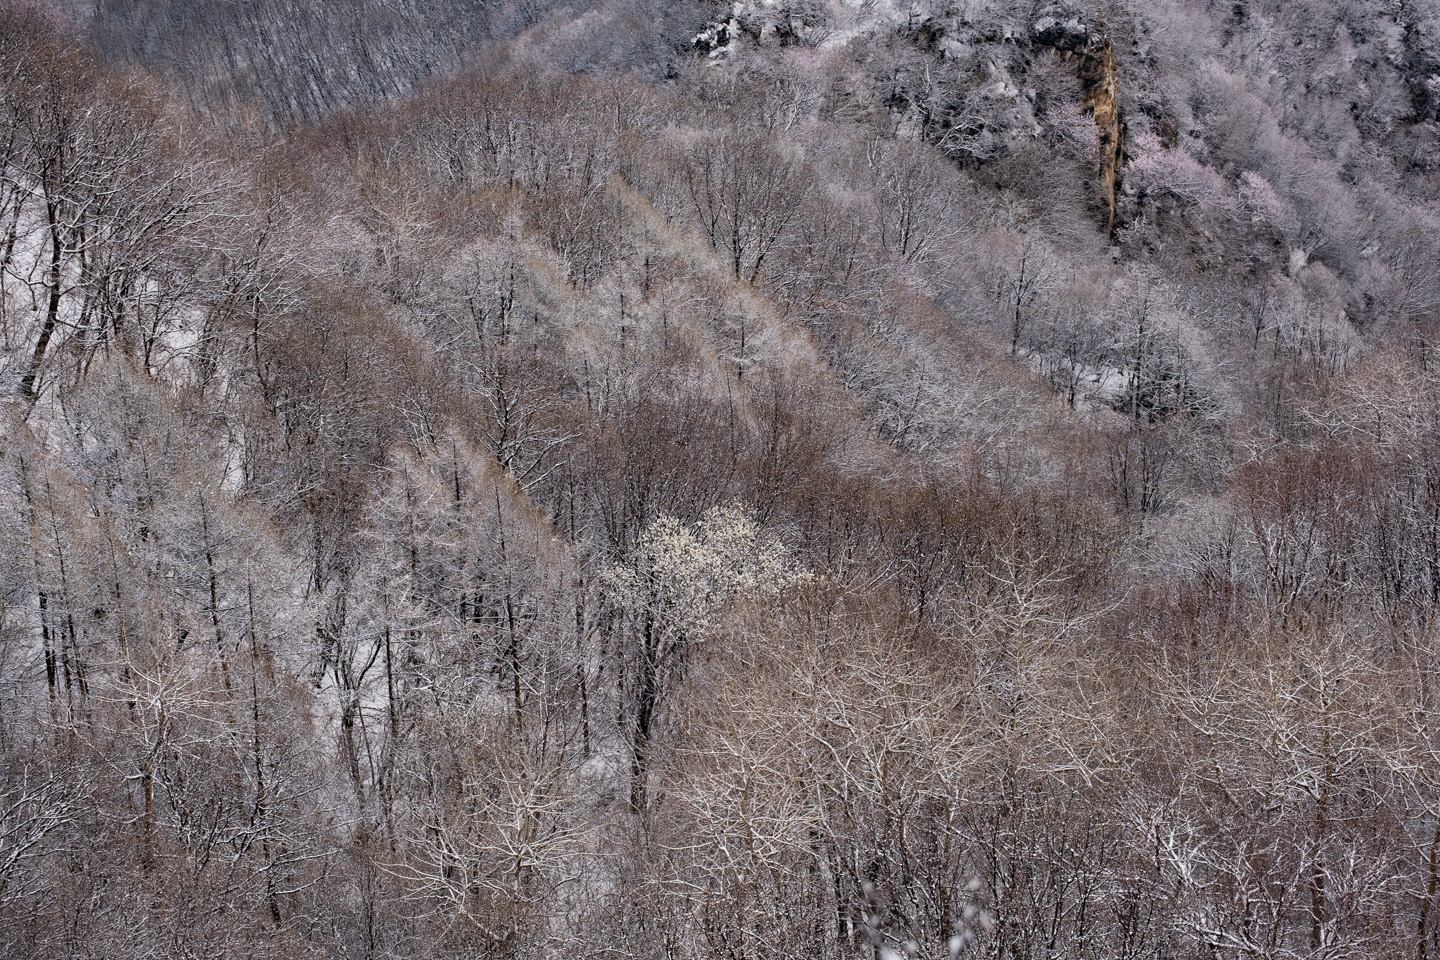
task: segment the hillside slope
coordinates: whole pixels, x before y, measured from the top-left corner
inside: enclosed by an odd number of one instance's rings
[[[1433,3],[709,2],[106,3],[0,7],[0,546],[0,954],[18,957],[1234,958],[1435,956],[1439,946],[1440,383],[1433,356],[1440,313],[1440,12]]]

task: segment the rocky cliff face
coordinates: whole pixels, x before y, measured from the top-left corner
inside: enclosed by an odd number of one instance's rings
[[[1084,105],[1093,117],[1097,128],[1097,174],[1105,204],[1105,227],[1107,234],[1114,234],[1117,198],[1121,180],[1125,146],[1125,126],[1119,103],[1117,72],[1112,41],[1103,30],[1092,29],[1077,17],[1049,11],[1036,18],[1031,27],[1031,39],[1036,45],[1055,49],[1068,59],[1075,60],[1077,74],[1084,85]]]
[[[1116,214],[1116,203],[1121,180],[1125,145],[1125,124],[1119,106],[1117,73],[1115,67],[1112,43],[1107,38],[1098,50],[1092,51],[1081,59],[1080,74],[1086,85],[1085,107],[1090,110],[1097,126],[1098,140],[1097,160],[1098,174],[1106,204],[1105,228],[1108,235],[1114,233]]]
[[[717,59],[728,58],[744,45],[847,48],[884,78],[888,104],[901,128],[940,145],[951,157],[966,166],[1013,161],[1011,145],[1048,135],[1049,128],[1037,89],[1045,84],[1038,55],[1058,54],[1081,83],[1081,105],[1096,126],[1093,176],[1100,192],[1099,217],[1106,237],[1114,235],[1125,154],[1125,122],[1120,105],[1118,70],[1110,30],[1088,10],[1071,2],[1045,4],[1025,21],[1000,12],[962,14],[947,8],[904,12],[889,6],[830,4],[802,5],[739,1],[731,6],[728,19],[717,20],[692,39],[692,47]],[[906,40],[904,53],[891,45],[896,37]]]

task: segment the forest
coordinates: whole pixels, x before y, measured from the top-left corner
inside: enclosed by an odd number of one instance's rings
[[[0,954],[8,958],[852,960],[1440,960],[1440,142],[1439,0],[0,0]]]

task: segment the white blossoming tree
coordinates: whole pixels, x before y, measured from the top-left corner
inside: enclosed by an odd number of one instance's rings
[[[714,507],[692,526],[668,515],[655,519],[621,563],[609,566],[602,572],[602,585],[608,599],[635,629],[636,643],[626,645],[626,661],[637,661],[635,675],[627,681],[622,671],[621,694],[631,728],[632,764],[632,804],[639,808],[643,802],[646,753],[654,719],[667,681],[678,671],[688,645],[705,640],[717,630],[725,607],[735,600],[772,597],[811,576],[778,539],[766,535],[747,510],[737,506]]]

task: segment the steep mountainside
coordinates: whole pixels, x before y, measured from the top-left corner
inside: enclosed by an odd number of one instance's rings
[[[828,0],[713,2],[17,0],[0,6],[0,551],[0,953],[7,957],[728,958],[1433,958],[1440,950],[1440,325],[1440,9],[1432,2]]]

